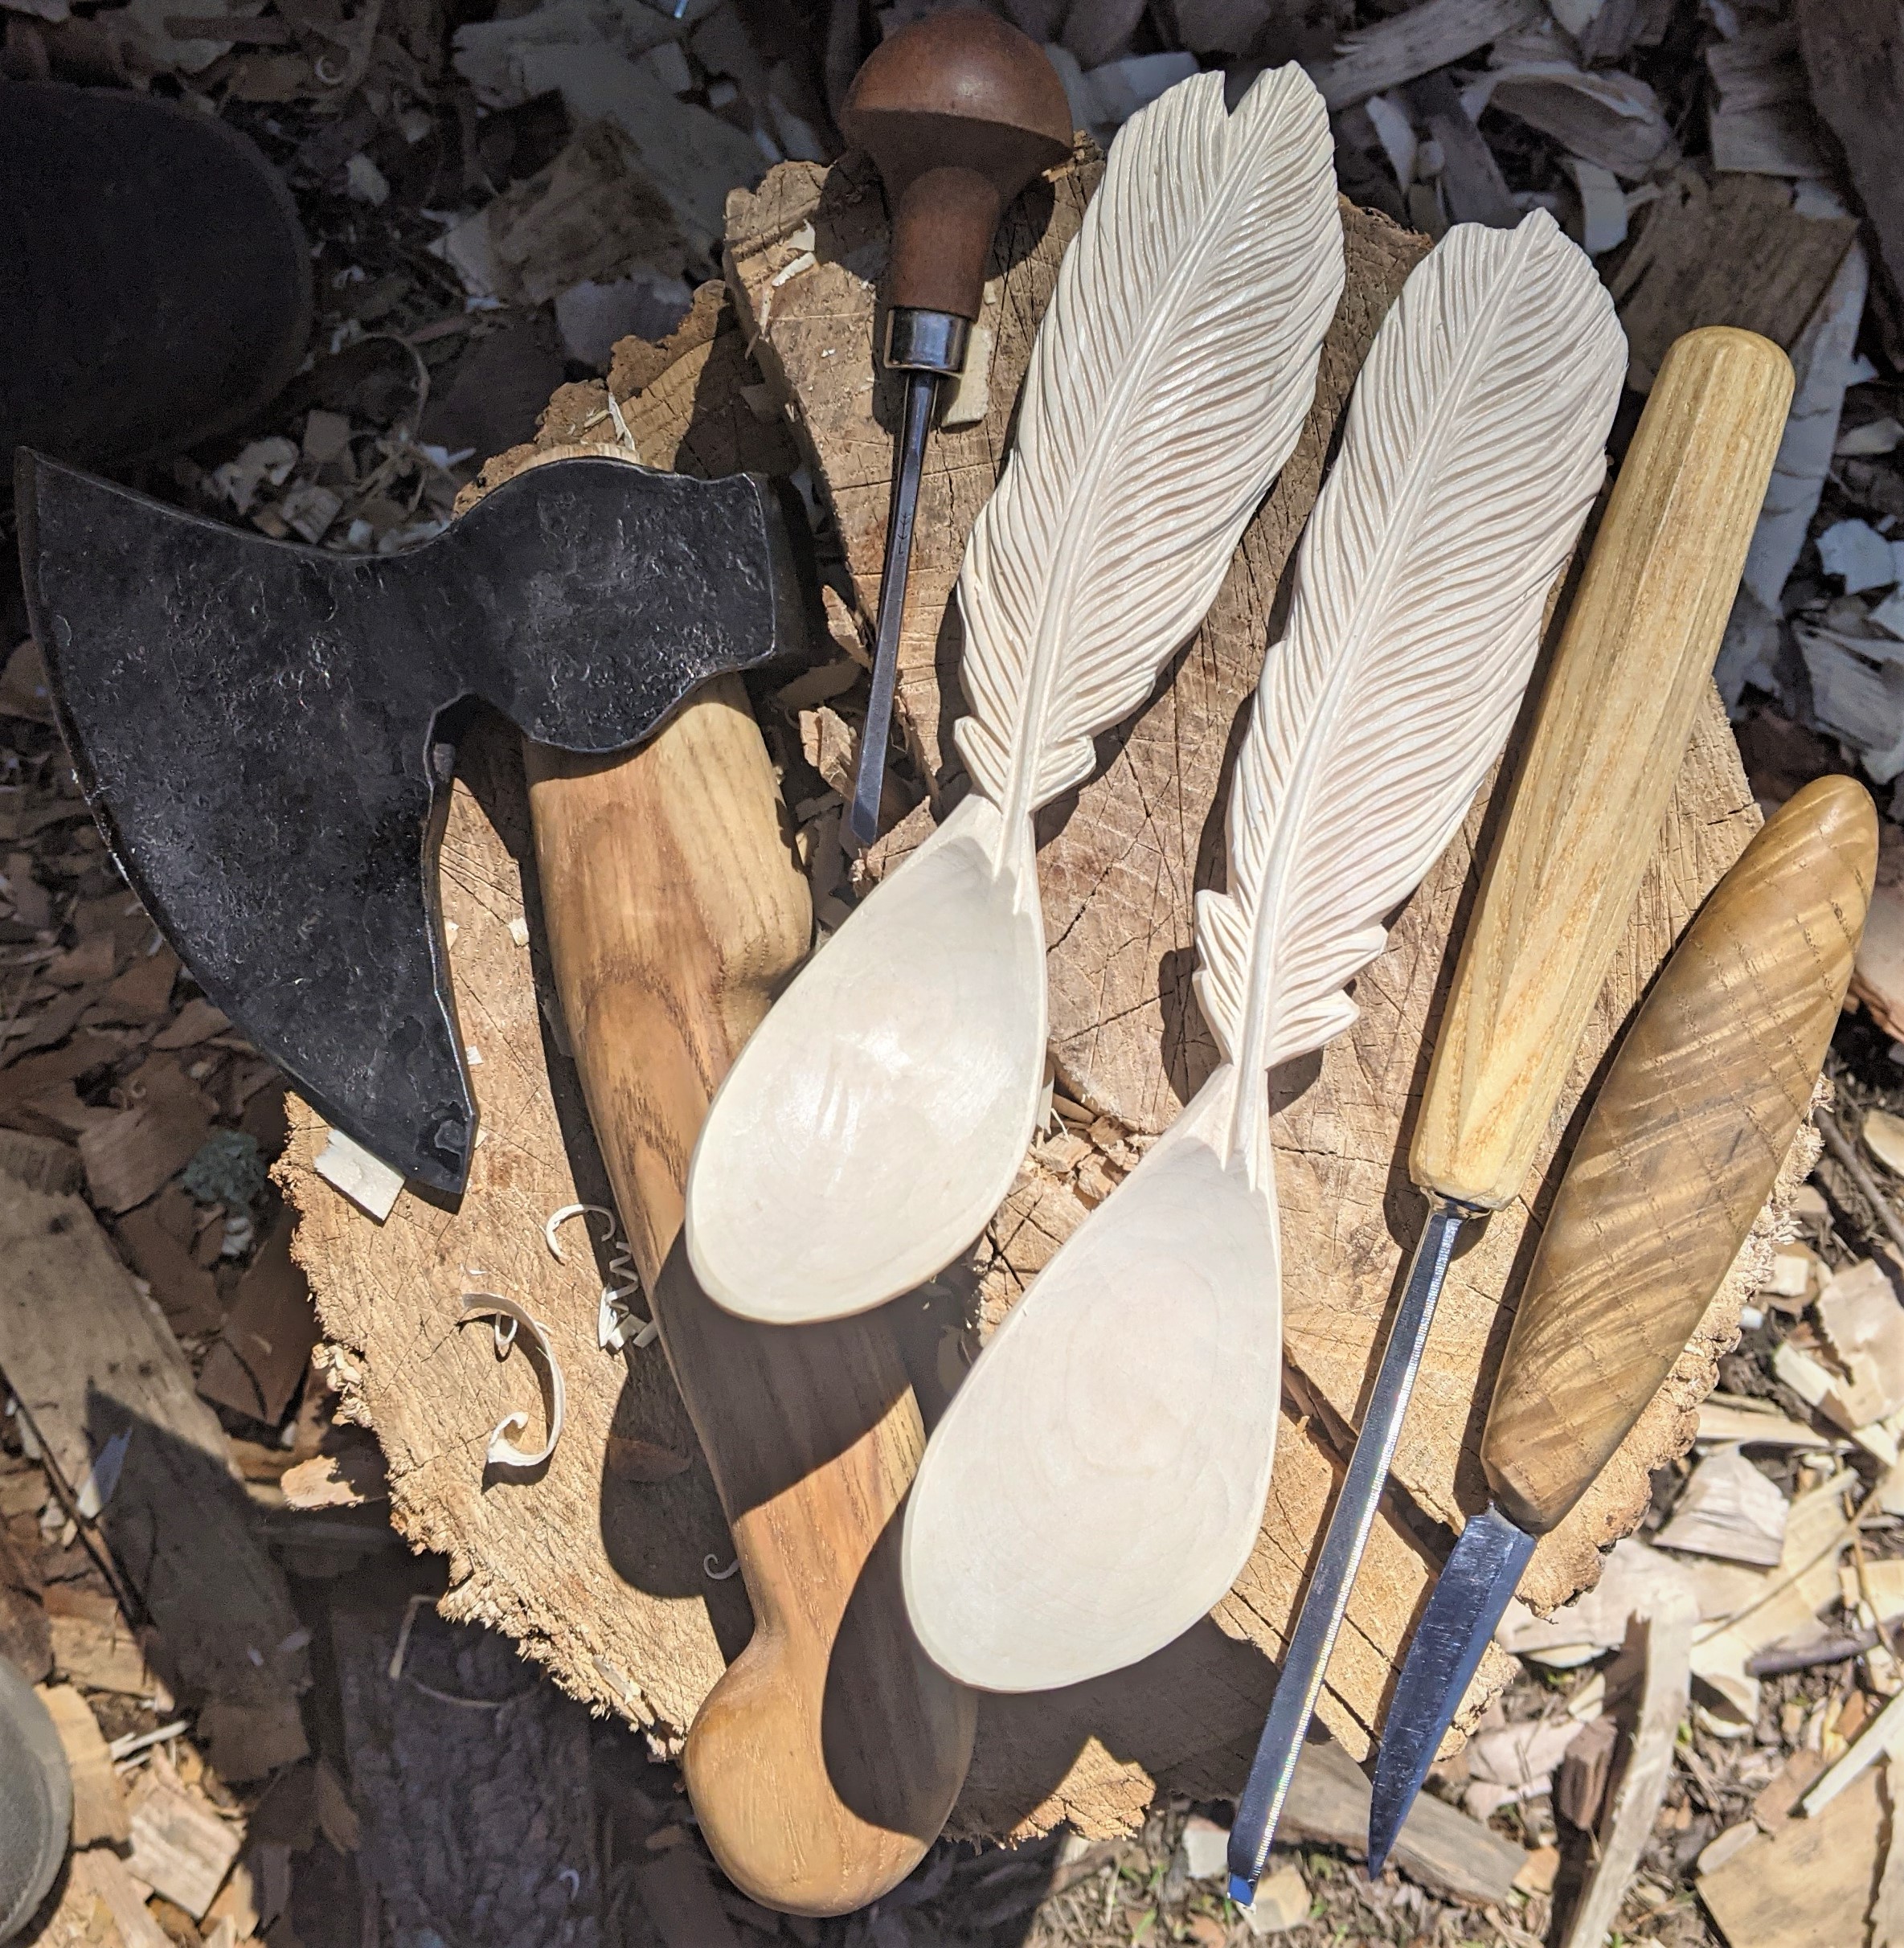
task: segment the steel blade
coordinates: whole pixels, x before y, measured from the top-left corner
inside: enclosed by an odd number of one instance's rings
[[[1384,1725],[1373,1785],[1367,1861],[1370,1876],[1379,1874],[1503,1611],[1516,1589],[1537,1542],[1491,1504],[1464,1529],[1446,1564],[1411,1646]]]
[[[804,600],[775,487],[754,475],[707,481],[588,456],[522,473],[422,546],[388,556],[347,555],[266,540],[23,452],[18,465],[21,557],[31,616],[78,776],[129,883],[207,994],[334,1126],[413,1180],[453,1195],[464,1185],[475,1110],[457,1024],[433,869],[451,783],[451,707],[473,694],[494,706],[535,740],[579,753],[609,753],[645,739],[709,677],[760,665],[804,640]]]
[[[887,530],[877,621],[870,695],[858,758],[854,801],[848,816],[848,829],[862,846],[870,845],[878,836],[879,810],[896,683],[898,647],[907,584],[914,526],[924,451],[939,374],[928,370],[909,370],[906,374],[904,413]]]
[[[1385,1348],[1373,1394],[1287,1651],[1276,1689],[1232,1827],[1228,1857],[1230,1899],[1247,1906],[1264,1864],[1361,1558],[1375,1517],[1439,1295],[1464,1221],[1479,1212],[1431,1194],[1428,1214]]]

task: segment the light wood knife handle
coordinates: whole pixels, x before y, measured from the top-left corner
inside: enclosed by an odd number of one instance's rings
[[[1652,852],[1721,640],[1783,428],[1793,381],[1786,356],[1768,341],[1737,329],[1708,328],[1685,335],[1669,351],[1615,483],[1554,653],[1503,828],[1492,852],[1442,1022],[1411,1155],[1411,1174],[1423,1188],[1486,1209],[1515,1196],[1545,1132]]]
[[[1482,1446],[1483,1462],[1501,1511],[1530,1534],[1551,1529],[1585,1492],[1661,1385],[1704,1314],[1768,1196],[1810,1096],[1845,992],[1875,874],[1878,825],[1869,794],[1850,778],[1826,777],[1802,790],[1768,821],[1699,911],[1634,1017],[1591,1110],[1550,1214],[1515,1315]]]
[[[923,1446],[920,1416],[889,1328],[877,1315],[819,1326],[761,1327],[722,1312],[698,1290],[679,1242],[686,1167],[714,1089],[809,943],[810,898],[780,834],[780,798],[766,749],[736,677],[711,683],[657,735],[630,755],[595,760],[529,746],[528,771],[543,911],[558,987],[592,1121],[667,1352],[727,1511],[756,1623],[753,1638],[709,1694],[689,1733],[684,1769],[703,1833],[723,1871],[752,1898],[792,1913],[837,1913],[865,1905],[903,1878],[943,1827],[970,1760],[975,1700],[924,1657],[907,1621],[896,1564],[899,1511]]]

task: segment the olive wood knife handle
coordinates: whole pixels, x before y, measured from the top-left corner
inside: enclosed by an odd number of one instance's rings
[[[919,1414],[888,1325],[877,1315],[817,1326],[764,1327],[726,1314],[701,1293],[679,1243],[686,1168],[713,1091],[810,943],[809,894],[783,837],[778,784],[738,677],[710,683],[655,738],[629,755],[590,759],[530,745],[526,752],[543,911],[557,985],[592,1120],[654,1316],[727,1512],[755,1620],[755,1633],[706,1698],[688,1735],[684,1770],[704,1836],[729,1878],[764,1905],[800,1913],[841,1913],[876,1899],[907,1873],[943,1827],[970,1760],[975,1700],[925,1658],[907,1623],[896,1569],[900,1508],[924,1444]]]
[[[1738,329],[1708,327],[1683,336],[1669,350],[1620,470],[1562,632],[1443,1017],[1411,1156],[1411,1174],[1423,1189],[1480,1209],[1497,1209],[1517,1194],[1549,1123],[1652,852],[1722,636],[1785,423],[1793,379],[1786,355],[1767,340]]]
[[[1764,1204],[1810,1098],[1849,979],[1875,873],[1878,825],[1869,794],[1850,778],[1829,776],[1803,789],[1766,825],[1702,906],[1636,1014],[1595,1102],[1554,1204],[1516,1312],[1482,1444],[1483,1463],[1501,1510],[1529,1534],[1550,1531],[1584,1493],[1656,1393],[1694,1332]]]

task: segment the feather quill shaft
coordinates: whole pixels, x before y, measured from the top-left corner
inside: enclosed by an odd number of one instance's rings
[[[1416,271],[1378,335],[1349,408],[1342,451],[1304,539],[1289,627],[1267,661],[1235,778],[1229,820],[1230,892],[1198,896],[1198,1003],[1239,1077],[1223,1148],[1263,1188],[1269,1182],[1264,1071],[1323,1045],[1356,1018],[1346,984],[1383,948],[1384,915],[1407,896],[1450,839],[1505,742],[1538,649],[1543,608],[1603,474],[1603,446],[1627,364],[1624,334],[1590,262],[1538,211],[1510,232],[1458,226]]]
[[[970,536],[959,586],[966,632],[962,677],[972,709],[953,733],[977,788],[1003,814],[994,870],[1005,870],[1017,833],[1038,807],[1090,773],[1095,733],[1133,710],[1213,601],[1243,527],[1293,448],[1312,403],[1321,343],[1345,280],[1326,110],[1312,82],[1293,65],[1263,76],[1233,113],[1225,110],[1221,75],[1199,75],[1169,91],[1127,124],[1112,147],[1105,179],[1064,262],[1028,369],[1013,457]]]

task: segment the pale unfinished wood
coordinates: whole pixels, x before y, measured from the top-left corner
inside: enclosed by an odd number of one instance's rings
[[[36,1692],[52,1719],[72,1775],[73,1795],[72,1844],[79,1849],[104,1843],[117,1847],[128,1840],[130,1831],[127,1804],[106,1741],[89,1704],[78,1690],[68,1684],[36,1686]]]
[[[1281,1283],[1266,1074],[1333,1040],[1354,1017],[1345,988],[1382,949],[1384,920],[1435,861],[1506,740],[1539,646],[1543,608],[1596,493],[1624,365],[1624,343],[1590,261],[1542,215],[1509,232],[1462,226],[1414,274],[1375,340],[1302,551],[1290,627],[1269,657],[1231,784],[1227,890],[1198,899],[1197,997],[1226,1058],[1132,1176],[1054,1260],[998,1332],[935,1434],[908,1514],[903,1567],[915,1626],[947,1668],[994,1689],[1048,1688],[1120,1668],[1170,1640],[1222,1598],[1251,1552],[1262,1519],[1281,1382]]]
[[[154,1661],[178,1695],[256,1708],[289,1705],[309,1680],[302,1639],[281,1574],[266,1553],[215,1415],[194,1391],[192,1373],[160,1312],[141,1295],[84,1199],[0,1178],[0,1250],[9,1273],[0,1289],[0,1367],[69,1496],[76,1497],[115,1438],[127,1436],[117,1483],[99,1517],[99,1528],[120,1569],[158,1627]]]
[[[1735,173],[1707,178],[1689,166],[1677,172],[1644,211],[1638,235],[1609,280],[1632,349],[1629,382],[1637,391],[1648,391],[1670,344],[1685,333],[1702,325],[1729,325],[1759,332],[1790,351],[1823,299],[1857,231],[1853,219],[1804,216],[1794,210],[1791,185],[1773,177]]]
[[[966,634],[960,676],[970,709],[952,730],[975,788],[954,813],[812,958],[741,1056],[711,1108],[687,1187],[686,1243],[696,1274],[722,1306],[770,1324],[836,1318],[865,1311],[932,1279],[977,1237],[1008,1190],[1036,1123],[1047,1032],[1042,919],[1034,856],[1034,816],[1095,768],[1095,736],[1132,712],[1209,608],[1246,525],[1300,436],[1344,271],[1327,119],[1319,96],[1296,68],[1264,73],[1232,113],[1214,73],[1184,81],[1125,125],[1036,338],[1020,403],[1015,454],[970,532],[958,586]]]
[[[1314,406],[1275,485],[1250,525],[1203,626],[1173,661],[1145,707],[1097,740],[1103,768],[1039,816],[1038,877],[1045,918],[1050,1042],[1067,1092],[1140,1132],[1161,1132],[1214,1067],[1217,1050],[1192,997],[1192,891],[1219,881],[1222,841],[1218,789],[1227,750],[1260,670],[1280,579],[1308,514],[1348,391],[1380,320],[1428,240],[1343,203],[1346,284],[1322,349]],[[862,617],[874,613],[890,489],[893,401],[870,364],[875,280],[884,264],[884,219],[876,181],[850,156],[829,170],[792,163],[772,171],[759,191],[730,199],[729,284],[811,469],[834,510]],[[956,673],[963,635],[952,595],[968,533],[1000,469],[1036,325],[1103,165],[1090,144],[1007,212],[993,262],[996,293],[981,325],[992,334],[988,409],[981,423],[936,433],[927,449],[900,661],[898,714],[940,809],[957,800],[966,780],[950,755],[949,726],[964,708]],[[932,813],[921,810],[878,849],[890,865],[932,831]]]
[[[1792,392],[1790,362],[1768,340],[1731,329],[1708,328],[1683,338],[1668,356],[1613,489],[1602,531],[1570,605],[1501,835],[1489,855],[1475,917],[1466,930],[1409,1156],[1411,1175],[1423,1187],[1467,1204],[1496,1209],[1520,1189],[1629,914],[1729,614]]]
[[[1375,215],[1344,206],[1348,283],[1325,350],[1310,427],[1244,539],[1206,623],[1139,718],[1100,743],[1104,769],[1040,821],[1053,1046],[1062,1093],[1120,1119],[1091,1132],[1099,1154],[1083,1169],[1028,1164],[966,1273],[989,1328],[1211,1070],[1218,1056],[1189,994],[1192,888],[1222,883],[1222,771],[1259,669],[1284,568],[1308,514],[1348,388],[1394,292],[1427,244]],[[1316,1058],[1272,1077],[1275,1157],[1284,1230],[1288,1391],[1328,1443],[1280,1441],[1270,1513],[1250,1567],[1216,1615],[1274,1655],[1332,1492],[1329,1468],[1353,1429],[1420,1209],[1402,1163],[1448,976],[1448,942],[1472,900],[1476,846],[1490,826],[1491,781],[1357,986],[1357,1022]],[[1716,693],[1707,688],[1652,859],[1521,1201],[1497,1215],[1452,1266],[1397,1460],[1398,1508],[1454,1528],[1488,1499],[1476,1447],[1484,1398],[1507,1328],[1499,1305],[1574,1109],[1615,1033],[1693,911],[1760,823]],[[862,608],[871,612],[891,466],[884,404],[850,347],[870,342],[872,291],[883,256],[877,193],[849,158],[830,172],[789,164],[730,205],[729,279],[779,390],[809,464],[837,511]],[[1767,1209],[1685,1353],[1595,1487],[1537,1553],[1525,1587],[1533,1602],[1557,1603],[1598,1578],[1597,1549],[1630,1529],[1647,1505],[1649,1469],[1687,1444],[1744,1297],[1767,1269],[1773,1226],[1816,1153],[1816,1136],[1801,1128]],[[1395,1652],[1432,1575],[1406,1530],[1385,1516],[1370,1545],[1318,1710],[1353,1753],[1366,1752]],[[1054,174],[1050,229],[1000,287],[1009,305],[992,354],[989,428],[1002,433],[1042,300],[1091,178],[1088,151]],[[1181,1743],[1135,1737],[1115,1762],[1081,1731],[1078,1769],[1031,1817],[1130,1818],[1149,1779],[1180,1778]],[[986,1700],[962,1816],[1020,1810],[990,1794],[1002,1722],[1037,1700]],[[916,537],[915,563],[938,563],[943,602],[972,516],[948,493]],[[1197,1686],[1213,1675],[1195,1631],[1164,1655],[1187,1721],[1206,1710]],[[964,489],[989,450],[961,432],[935,442]],[[960,708],[921,671],[912,701],[927,726]],[[933,829],[923,807],[874,854],[889,862]],[[1488,1654],[1471,1707],[1506,1668]],[[812,245],[819,266],[774,281]],[[944,613],[942,639],[956,650],[956,608]],[[956,772],[937,779],[943,799],[959,792]]]

